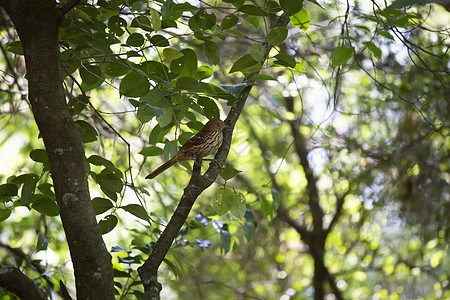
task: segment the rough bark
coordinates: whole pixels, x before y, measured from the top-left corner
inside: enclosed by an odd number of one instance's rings
[[[0,265],[0,286],[5,288],[16,295],[21,299],[40,300],[47,299],[44,295],[40,290],[38,286],[34,281],[29,278],[18,269],[17,268]]]
[[[78,129],[69,112],[65,100],[60,67],[58,36],[59,25],[63,18],[63,14],[54,1],[49,0],[37,1],[9,1],[1,0],[0,4],[11,18],[19,35],[23,47],[26,62],[30,104],[50,161],[50,169],[61,217],[68,243],[75,273],[77,295],[77,299],[114,299],[113,277],[111,257],[106,248],[102,239],[92,206],[88,186],[84,147]]]

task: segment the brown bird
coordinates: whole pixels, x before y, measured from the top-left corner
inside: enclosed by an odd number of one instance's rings
[[[201,159],[217,151],[222,143],[223,137],[222,130],[224,126],[224,121],[214,118],[207,122],[201,130],[184,144],[176,155],[171,159],[162,165],[146,177],[146,179],[152,179],[179,161],[192,160],[201,161]]]

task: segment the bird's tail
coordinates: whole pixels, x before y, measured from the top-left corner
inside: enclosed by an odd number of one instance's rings
[[[144,178],[148,179],[152,179],[159,175],[159,174],[163,172],[167,169],[172,166],[179,161],[177,156],[174,156],[174,157],[159,167],[150,174]]]

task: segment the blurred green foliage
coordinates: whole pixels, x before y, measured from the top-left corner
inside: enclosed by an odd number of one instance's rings
[[[326,234],[322,254],[330,277],[323,284],[326,293],[333,293],[332,280],[345,299],[444,299],[450,297],[448,248],[450,232],[449,159],[449,14],[437,5],[416,6],[407,10],[396,10],[381,3],[293,1],[246,2],[242,0],[197,3],[166,1],[83,1],[68,13],[60,28],[61,61],[68,104],[85,145],[92,201],[105,241],[112,253],[118,299],[142,298],[143,292],[136,269],[144,262],[168,221],[189,179],[190,163],[179,164],[152,181],[144,181],[145,174],[175,154],[177,148],[202,128],[206,118],[225,117],[230,105],[246,85],[243,76],[260,71],[233,137],[230,155],[217,183],[202,194],[168,254],[159,273],[164,299],[308,299],[314,296],[315,259],[307,241],[278,211],[285,208],[288,217],[311,233],[318,223]],[[9,158],[0,169],[0,263],[16,266],[41,285],[43,292],[58,291],[60,278],[73,291],[70,259],[55,200],[48,159],[26,99],[25,68],[20,43],[7,17],[0,31],[3,54],[0,59],[0,154]],[[308,180],[295,141],[294,122],[308,149],[307,161],[313,172],[323,218],[315,220]],[[292,22],[287,28],[267,26],[284,11]],[[261,66],[266,43],[275,46]],[[45,266],[46,278],[37,266]],[[15,297],[2,290],[3,297]]]

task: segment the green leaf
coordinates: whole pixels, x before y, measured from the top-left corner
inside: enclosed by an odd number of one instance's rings
[[[170,45],[168,40],[163,36],[158,34],[156,34],[150,38],[150,42],[155,46],[162,47],[166,47]]]
[[[149,144],[155,145],[156,144],[163,141],[163,140],[165,136],[170,130],[170,128],[163,128],[159,125],[156,125],[152,130],[150,133],[149,138]]]
[[[89,102],[89,97],[88,97],[84,95],[79,95],[79,96],[71,98],[69,101],[68,106],[72,116],[74,116],[78,114],[85,109],[87,105]]]
[[[47,250],[48,246],[49,243],[50,245],[50,241],[42,234],[39,234],[36,247],[37,252],[38,252],[42,250]]]
[[[200,66],[194,76],[194,78],[200,81],[211,77],[213,73],[213,71],[210,67],[206,66]]]
[[[90,86],[95,84],[99,81],[101,82],[103,81],[101,68],[95,65],[84,65],[86,66],[79,68],[80,75],[83,81],[86,85],[86,86]]]
[[[391,40],[394,41],[394,38],[388,31],[380,30],[378,31],[377,32],[377,33],[385,37],[386,38]]]
[[[427,4],[428,3],[435,3],[443,5],[447,4],[447,6],[449,2],[445,0],[396,0],[386,9],[400,9],[405,7],[414,6],[423,6]]]
[[[223,167],[220,171],[220,175],[222,178],[222,179],[226,181],[234,177],[240,173],[241,171],[234,169],[236,168],[230,167]]]
[[[164,107],[162,110],[162,115],[156,117],[156,118],[160,127],[165,127],[171,124],[173,117],[173,113],[171,108],[169,107]]]
[[[226,30],[231,28],[235,26],[239,21],[239,19],[237,16],[233,15],[226,15],[222,20],[220,27],[222,30]]]
[[[220,231],[221,243],[221,247],[224,251],[225,254],[229,252],[230,251],[231,241],[231,235],[228,230],[225,230],[221,229]]]
[[[21,195],[20,204],[23,205],[27,205],[30,203],[35,191],[36,185],[39,179],[39,178],[36,174],[30,173],[28,174],[23,174],[17,177],[12,180],[12,183],[16,183],[18,184],[23,183],[23,186],[21,191]]]
[[[250,242],[253,238],[255,234],[255,231],[256,227],[254,222],[252,221],[246,220],[246,222],[244,224],[244,230],[245,236],[248,242]]]
[[[276,13],[280,11],[282,9],[279,3],[275,1],[271,0],[269,1],[267,1],[265,6],[269,14],[270,13]]]
[[[230,70],[229,73],[232,73],[240,71],[250,67],[258,63],[256,60],[255,61],[251,55],[252,54],[246,54],[238,59],[233,65]]]
[[[283,53],[279,53],[274,57],[278,60],[273,63],[278,64],[287,67],[291,68],[295,68],[296,64],[296,60],[291,56],[287,54]]]
[[[257,43],[253,43],[252,46],[250,53],[253,59],[258,62],[263,60],[265,52],[266,52],[266,48],[264,45]]]
[[[229,30],[226,31],[226,32],[231,34],[237,36],[242,39],[243,37],[243,35],[241,31],[229,29]]]
[[[177,73],[179,77],[193,77],[197,71],[198,64],[197,59],[198,61],[197,56],[194,50],[188,48],[181,50],[181,52],[182,56],[177,59],[173,60],[170,65],[170,70],[175,73]]]
[[[128,205],[119,207],[121,208],[135,216],[141,219],[146,221],[150,221],[149,217],[145,209],[141,206],[137,204],[130,204]]]
[[[165,48],[163,51],[163,55],[166,61],[167,60],[174,60],[179,58],[183,56],[183,54],[179,51],[175,49],[171,48]]]
[[[153,28],[155,32],[159,31],[161,27],[161,19],[160,15],[158,11],[152,8],[151,9],[150,11],[151,21],[153,25]]]
[[[236,217],[240,219],[241,219],[245,216],[246,210],[246,200],[244,195],[240,192],[239,192],[237,193],[236,194],[233,203],[230,209],[231,213]]]
[[[16,41],[6,44],[6,47],[8,51],[13,53],[16,54],[20,55],[24,55],[24,54],[21,42],[19,41]]]
[[[83,120],[78,120],[74,122],[78,125],[78,129],[80,133],[83,143],[88,143],[93,142],[97,140],[97,136],[98,134],[94,127],[87,122]]]
[[[205,54],[209,61],[214,65],[216,65],[220,63],[220,50],[217,44],[213,42],[209,41],[206,41],[205,44]]]
[[[254,16],[266,16],[268,15],[267,12],[260,8],[260,7],[252,5],[242,5],[238,10],[246,14]]]
[[[334,68],[335,67],[342,65],[352,57],[354,53],[354,48],[346,47],[342,47],[344,48],[335,48],[332,53],[331,56],[331,64]]]
[[[176,87],[181,90],[192,90],[196,91],[201,89],[201,86],[197,80],[191,77],[182,77],[178,79],[176,83]]]
[[[318,6],[323,10],[325,10],[325,8],[319,3],[315,0],[307,0],[312,3],[313,3]]]
[[[101,232],[102,235],[107,233],[114,229],[118,223],[118,220],[116,216],[114,215],[109,215],[104,218],[105,219],[100,220],[99,225]]]
[[[283,10],[287,16],[291,16],[296,14],[297,13],[302,9],[303,5],[303,1],[301,0],[280,0],[280,5]]]
[[[242,15],[242,17],[245,21],[251,25],[256,29],[259,29],[260,22],[259,21],[259,17],[250,15]]]
[[[108,21],[108,27],[111,33],[112,33],[118,36],[122,36],[125,32],[126,31],[122,28],[126,28],[127,24],[127,22],[122,18],[118,15],[113,15],[115,16],[111,16]]]
[[[177,146],[177,142],[175,141],[170,141],[166,142],[163,152],[164,159],[167,161],[176,155],[178,151]]]
[[[310,17],[306,9],[304,8],[302,8],[299,12],[291,16],[290,19],[293,24],[300,29],[306,32],[306,31],[309,27],[310,23]]]
[[[103,166],[107,167],[114,168],[114,164],[110,161],[100,156],[96,155],[92,155],[86,160],[91,164],[99,166]]]
[[[99,173],[95,177],[96,182],[100,185],[101,190],[110,198],[115,201],[118,199],[116,193],[120,193],[123,188],[122,176],[123,176],[122,172],[115,168],[106,168]]]
[[[132,20],[131,23],[130,27],[135,28],[139,28],[145,31],[150,32],[152,31],[152,27],[149,18],[145,16],[138,16]]]
[[[273,215],[273,209],[271,204],[266,200],[267,199],[263,196],[260,197],[261,205],[261,211],[263,215],[267,218],[272,217]]]
[[[224,214],[229,211],[235,198],[235,193],[233,189],[228,188],[224,187],[217,190],[215,194],[215,197],[213,201],[213,206],[215,210],[219,216]]]
[[[188,25],[191,30],[195,32],[198,31],[203,31],[212,27],[216,25],[216,17],[213,13],[209,14],[205,9],[200,9],[199,11],[192,16],[189,20]]]
[[[382,55],[381,49],[371,42],[365,42],[362,44],[365,44],[369,50],[373,53],[373,55],[379,59],[381,59],[381,55]]]
[[[163,151],[161,148],[154,146],[149,146],[151,147],[147,147],[141,150],[139,153],[140,154],[144,156],[155,156],[160,155],[164,152]]]
[[[301,72],[306,72],[305,68],[304,67],[300,62],[296,61],[296,65],[294,69]]]
[[[39,177],[37,174],[31,173],[26,173],[28,174],[23,174],[13,178],[11,181],[12,183],[19,184],[23,184],[29,181],[36,181],[40,178]]]
[[[9,209],[1,209],[0,207],[0,222],[2,222],[6,220],[11,214],[12,211]]]
[[[44,215],[53,216],[58,216],[59,214],[59,210],[56,202],[55,199],[54,199],[42,194],[35,194],[32,199],[32,203],[31,207],[40,213]]]
[[[208,97],[199,97],[197,100],[197,104],[203,107],[203,110],[205,114],[209,119],[214,118],[219,118],[220,116],[220,112],[219,108],[214,100]]]
[[[114,207],[114,205],[110,199],[99,197],[94,197],[96,198],[92,199],[92,203],[94,210],[95,214],[98,215],[103,213]]]
[[[55,194],[52,189],[53,187],[53,185],[49,183],[44,183],[38,186],[38,190],[45,195],[48,196],[53,199],[55,198]]]
[[[127,39],[126,44],[133,47],[139,47],[143,45],[144,41],[144,37],[139,33],[132,33]]]
[[[139,97],[145,94],[150,88],[150,84],[147,78],[133,71],[131,71],[123,78],[120,84],[120,94],[129,97]]]
[[[275,189],[272,188],[271,191],[273,201],[272,202],[272,206],[275,212],[277,210],[281,202],[281,196],[279,192]]]
[[[18,188],[16,184],[10,183],[7,183],[0,185],[0,198],[7,198],[15,196],[17,196],[18,192]]]
[[[277,81],[277,79],[271,76],[263,74],[258,74],[254,76],[253,75],[252,80],[272,80]]]
[[[275,27],[269,32],[268,36],[268,40],[269,44],[274,45],[274,46],[277,45],[281,44],[286,39],[288,35],[288,31],[286,28],[282,27]]]

